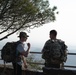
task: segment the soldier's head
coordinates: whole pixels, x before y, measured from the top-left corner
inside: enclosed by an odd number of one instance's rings
[[[57,31],[55,30],[51,30],[50,33],[50,38],[52,39],[56,39],[57,33]]]
[[[19,36],[17,37],[19,37],[22,42],[23,40],[23,42],[27,40],[27,37],[29,37],[26,32],[20,32]]]

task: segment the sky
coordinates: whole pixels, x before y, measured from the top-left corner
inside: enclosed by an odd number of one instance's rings
[[[75,49],[76,51],[76,27],[75,29],[76,21],[76,0],[49,0],[50,6],[51,7],[55,6],[53,5],[57,6],[58,9],[56,10],[60,12],[58,13],[60,14],[56,15],[56,21],[54,22],[52,22],[45,24],[42,26],[38,28],[35,28],[30,31],[30,33],[26,31],[29,36],[30,36],[27,41],[28,42],[30,42],[32,47],[38,47],[42,48],[44,44],[46,41],[47,40],[49,39],[49,34],[50,30],[54,29],[57,30],[58,33],[57,38],[60,39],[64,40],[67,45],[69,49]],[[18,40],[18,34],[14,34],[12,35],[6,39],[0,42],[3,43],[5,40],[6,42],[9,41],[15,40],[14,41]]]

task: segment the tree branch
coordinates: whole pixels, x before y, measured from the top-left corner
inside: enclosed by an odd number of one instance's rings
[[[22,28],[23,26],[26,22],[26,20],[21,26],[14,31],[1,38],[0,41],[2,41],[4,39],[9,38],[7,37],[13,34]]]
[[[12,25],[13,25],[15,17],[13,17],[13,19],[11,23],[7,28],[8,29],[6,29],[1,32],[0,33],[1,34],[9,30]]]
[[[10,0],[6,0],[5,4],[0,14],[0,19],[4,18],[3,17],[3,13],[4,14],[6,10],[5,10],[7,5],[9,1]]]

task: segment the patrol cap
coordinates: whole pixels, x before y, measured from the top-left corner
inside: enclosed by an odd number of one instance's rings
[[[25,37],[23,38],[29,37],[26,32],[20,32],[19,36],[17,37]]]

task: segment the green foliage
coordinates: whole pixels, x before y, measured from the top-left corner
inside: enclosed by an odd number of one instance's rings
[[[11,33],[7,35],[3,38],[7,37],[12,34],[20,30],[27,30],[33,28],[38,27],[48,22],[49,22],[53,21],[52,22],[56,20],[56,18],[55,13],[56,15],[55,10],[58,8],[54,6],[55,7],[51,8],[50,9],[48,0],[0,0],[0,28],[2,31],[0,33],[1,34],[8,31]]]
[[[28,66],[29,68],[27,69],[38,70],[42,70],[42,65],[36,64],[37,63],[42,62],[42,60],[35,59],[35,57],[32,53],[27,59]]]

